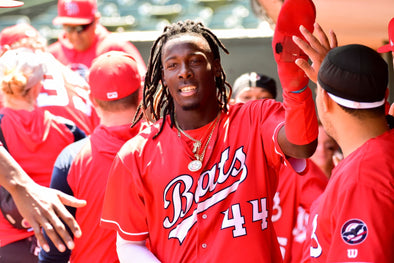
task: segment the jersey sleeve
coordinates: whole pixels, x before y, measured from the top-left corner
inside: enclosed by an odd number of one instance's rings
[[[252,104],[251,110],[257,113],[258,118],[260,118],[259,122],[261,134],[263,141],[263,145],[268,161],[271,165],[275,167],[279,167],[283,164],[298,173],[303,173],[307,166],[305,159],[287,158],[280,147],[278,140],[278,134],[281,129],[285,124],[285,110],[282,103],[276,101],[271,99],[267,99],[258,101]]]
[[[138,164],[136,160],[137,153],[128,150],[131,145],[129,140],[119,152],[115,158],[110,171],[104,201],[101,220],[101,226],[106,228],[115,229],[123,239],[133,241],[141,241],[148,238],[148,231],[147,220],[145,214],[145,206],[143,188],[143,183],[138,171]]]

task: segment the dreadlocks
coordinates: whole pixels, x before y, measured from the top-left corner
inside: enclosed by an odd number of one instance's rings
[[[163,33],[154,43],[152,46],[145,79],[143,94],[143,99],[137,109],[132,126],[134,126],[144,115],[147,120],[157,121],[162,115],[164,119],[170,114],[171,124],[171,128],[174,124],[175,117],[174,102],[167,88],[162,86],[162,72],[163,68],[161,59],[162,49],[166,42],[173,37],[180,34],[198,34],[206,39],[213,54],[214,59],[220,59],[220,53],[219,46],[226,54],[230,54],[223,44],[212,32],[201,23],[187,20],[185,21],[180,21],[164,28]],[[220,77],[215,77],[217,92],[217,98],[220,108],[226,112],[227,108],[228,100],[231,96],[231,86],[226,80],[226,74],[221,68]],[[159,131],[153,138],[155,138],[162,132],[164,125],[164,120]]]

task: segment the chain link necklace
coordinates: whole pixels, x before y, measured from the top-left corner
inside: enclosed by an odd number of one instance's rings
[[[220,114],[221,113],[219,113],[214,122],[212,122],[208,129],[208,130],[211,129],[207,142],[206,143],[201,154],[197,153],[199,152],[202,145],[202,144],[201,140],[198,140],[192,137],[180,128],[175,117],[175,124],[178,131],[178,137],[181,137],[180,134],[181,133],[189,139],[193,141],[193,149],[192,151],[196,159],[192,161],[188,164],[188,168],[191,172],[195,172],[201,169],[202,167],[202,162],[209,143],[212,137],[214,131],[219,120]],[[211,130],[213,123],[215,124]]]

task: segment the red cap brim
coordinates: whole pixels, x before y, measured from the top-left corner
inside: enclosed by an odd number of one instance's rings
[[[24,3],[20,1],[6,0],[0,0],[0,8],[4,8],[19,7],[23,5],[24,5]]]
[[[94,16],[93,18],[82,18],[64,17],[57,17],[52,20],[54,25],[82,25],[89,24],[94,20]]]
[[[387,44],[377,49],[377,52],[380,53],[384,53],[392,51],[394,51],[394,46],[390,44]]]

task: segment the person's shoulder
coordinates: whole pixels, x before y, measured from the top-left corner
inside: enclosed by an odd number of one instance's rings
[[[160,126],[162,123],[162,119],[154,123],[144,122],[138,125],[140,125],[140,130],[137,135],[129,139],[122,147],[123,148],[127,149],[127,151],[142,151],[144,147],[148,144],[153,143],[157,143],[153,141],[155,136],[160,130]],[[160,137],[159,135],[158,138]]]
[[[390,153],[394,147],[394,129],[391,129],[380,135],[376,137],[369,140],[349,155],[348,157],[350,157],[356,161],[360,162],[360,164],[365,165],[379,166],[379,163],[383,164],[386,163],[390,166],[394,166],[392,161],[394,161],[394,155]]]
[[[353,187],[356,188],[363,186],[364,187],[373,189],[375,191],[386,192],[388,191],[393,193],[393,189],[390,189],[390,185],[394,185],[394,157],[392,154],[392,150],[394,147],[394,131],[390,130],[384,134],[370,140],[342,160],[334,169],[330,181],[335,181],[338,187],[347,188]]]
[[[55,115],[46,110],[45,111],[47,118],[53,119],[52,120],[57,123],[63,124],[70,128],[76,126],[76,124],[71,120],[61,116],[57,115]]]
[[[52,114],[52,113],[47,110],[43,108],[38,108],[45,112],[45,119],[52,122],[53,125],[55,123],[59,125],[64,125],[65,129],[65,130],[69,130],[73,135],[74,137],[74,141],[76,141],[86,137],[86,134],[77,126],[75,122],[71,120],[61,116]]]
[[[54,42],[49,45],[48,45],[47,49],[49,53],[50,52],[52,54],[56,53],[57,52],[61,49],[61,42],[58,40]]]
[[[277,101],[274,99],[259,99],[257,100],[251,100],[244,103],[243,102],[237,103],[230,105],[230,108],[238,109],[245,108],[262,107],[281,106],[283,102]]]
[[[394,146],[394,129],[390,129],[381,135],[377,137],[375,139],[380,142],[378,143],[382,145],[382,147],[386,148]],[[392,149],[391,147],[390,149]],[[394,159],[394,156],[393,157]]]
[[[72,143],[68,145],[62,150],[61,155],[62,153],[66,155],[74,156],[80,152],[80,150],[90,142],[89,137],[86,137],[82,139]]]
[[[392,150],[394,147],[394,129],[392,129],[375,138],[368,141],[361,154],[363,158],[360,158],[360,165],[363,167],[369,167],[376,171],[380,171],[379,174],[385,174],[391,177],[392,183],[394,180],[394,155],[392,154]]]
[[[68,145],[61,151],[56,160],[55,166],[59,168],[67,166],[69,166],[77,155],[85,145],[89,143],[89,137],[86,137],[82,139],[72,143]]]
[[[237,103],[229,106],[229,111],[230,115],[233,115],[233,117],[237,115],[244,116],[249,113],[251,115],[269,115],[270,113],[271,112],[284,109],[282,103],[277,101],[273,99],[261,99],[259,100],[252,100],[245,103]]]

